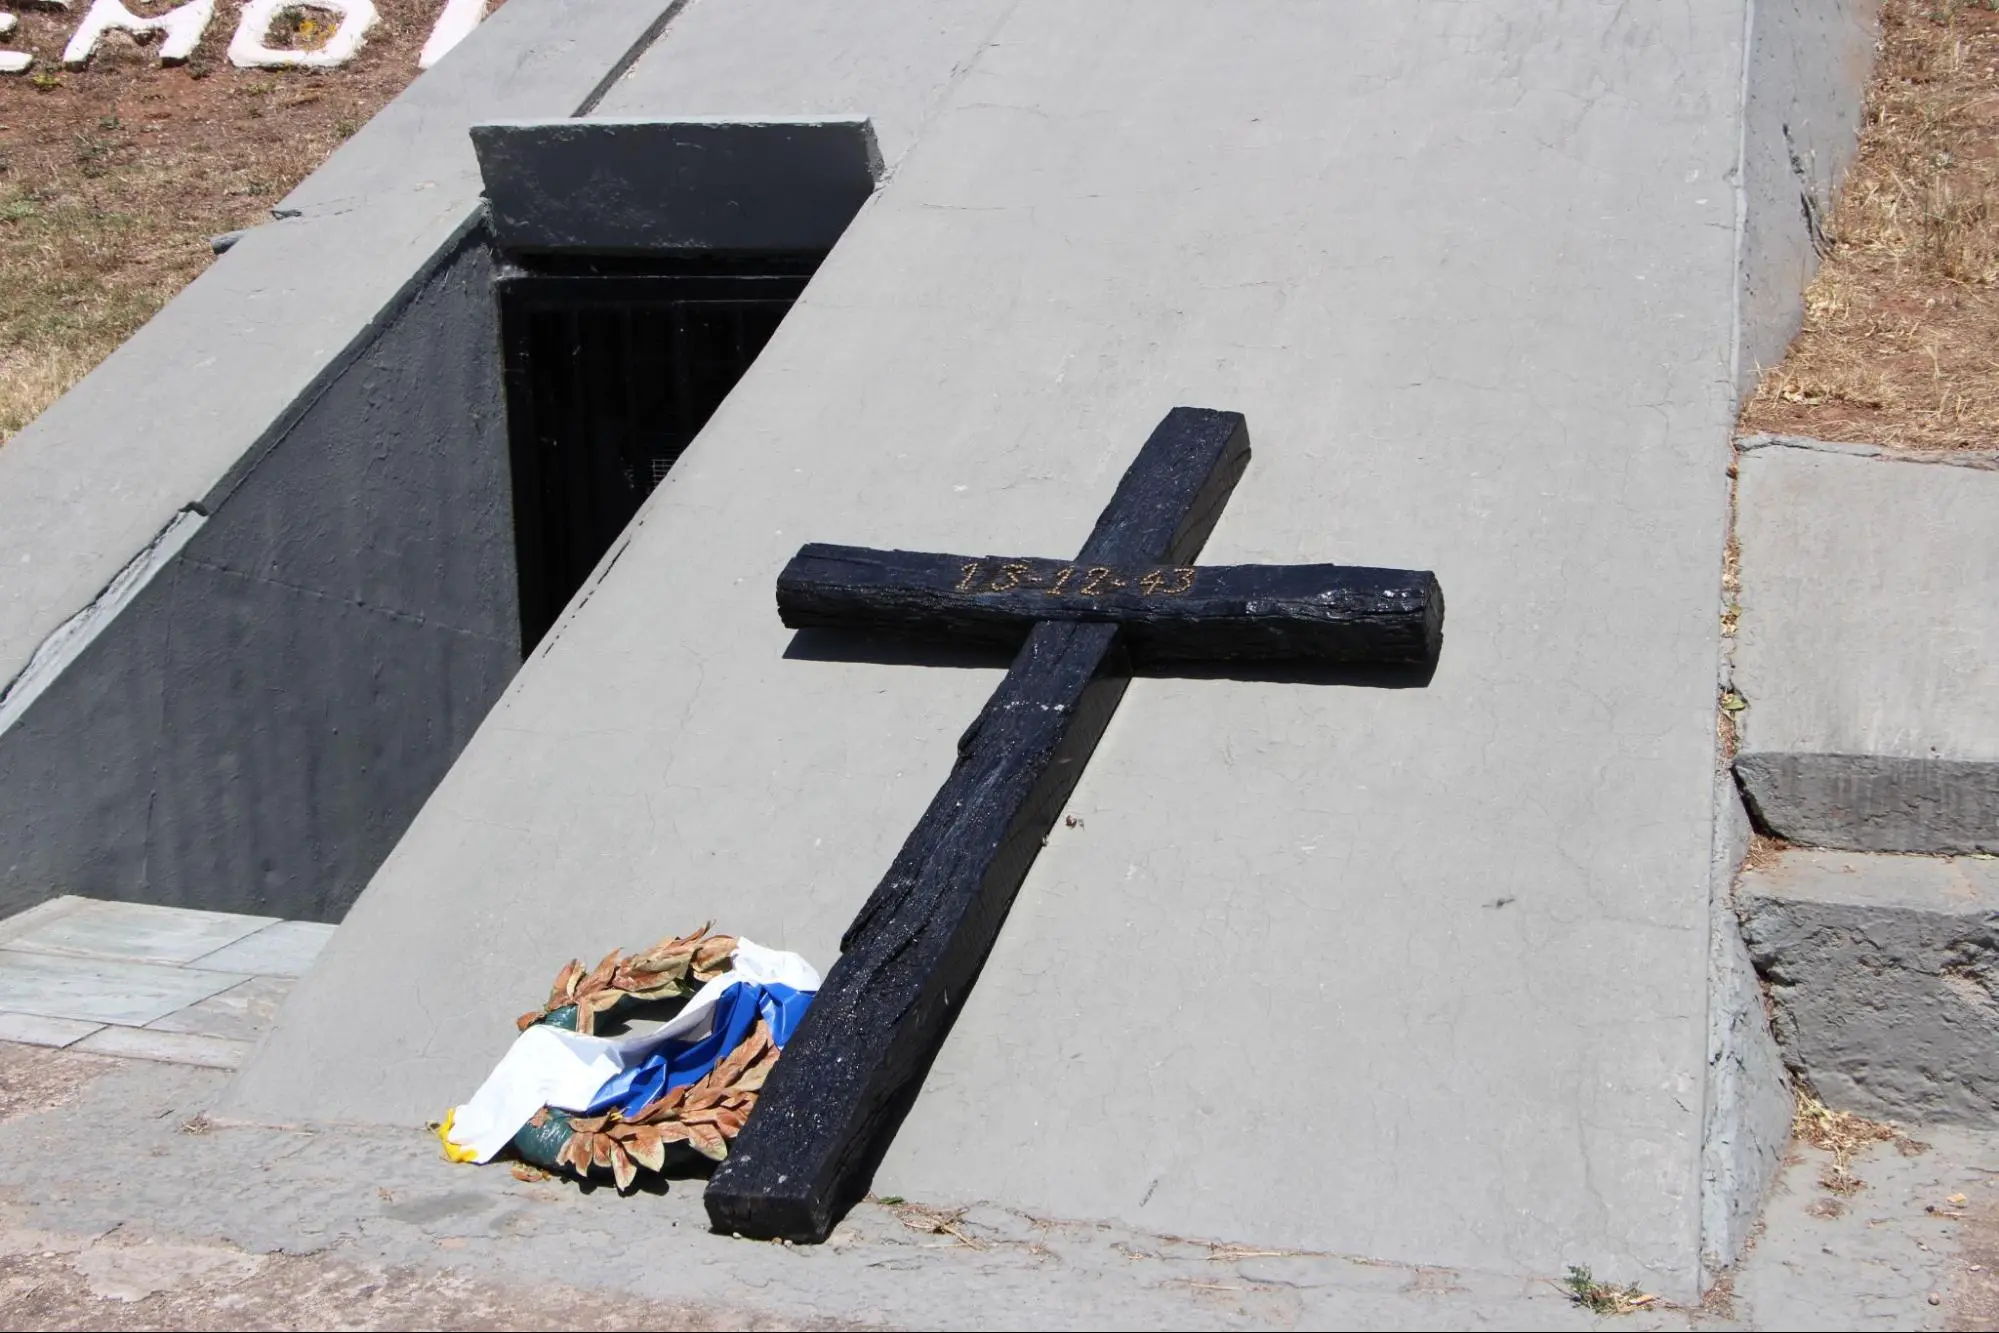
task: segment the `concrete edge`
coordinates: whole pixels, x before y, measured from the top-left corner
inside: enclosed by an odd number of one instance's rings
[[[0,738],[25,714],[47,686],[57,679],[115,618],[167,566],[205,522],[209,510],[192,503],[175,514],[148,545],[132,558],[91,602],[52,631],[13,678],[0,686]]]
[[[1736,447],[1745,454],[1770,449],[1789,449],[1895,462],[1962,467],[1977,470],[1999,470],[1999,450],[1931,450],[1869,444],[1824,441],[1808,437],[1759,433],[1737,438]]]
[[[482,175],[495,245],[510,252],[654,253],[662,250],[805,251],[830,249],[875,189],[884,169],[872,124],[864,115],[816,117],[706,117],[669,119],[518,119],[474,124],[469,130]]]
[[[1802,295],[1818,265],[1822,219],[1856,150],[1877,32],[1878,0],[1746,0],[1743,9],[1737,155],[1733,319],[1728,371],[1738,404],[1752,390],[1765,362],[1789,344],[1802,318]],[[1703,1290],[1740,1257],[1754,1233],[1764,1199],[1780,1171],[1789,1140],[1794,1098],[1735,910],[1734,887],[1754,830],[1725,751],[1718,748],[1709,883],[1708,1074],[1704,1090],[1698,1256]],[[1735,637],[1721,635],[1716,666],[1718,692],[1733,689]],[[1717,586],[1717,616],[1730,611],[1726,590]],[[1729,492],[1731,533],[1735,497]]]
[[[1734,885],[1753,836],[1750,819],[1725,769],[1716,775],[1715,826],[1710,879],[1709,1004],[1707,1023],[1708,1075],[1704,1094],[1700,1216],[1700,1285],[1703,1291],[1742,1256],[1755,1231],[1764,1201],[1783,1166],[1793,1112],[1793,1097],[1783,1057],[1767,1017],[1761,985],[1744,940],[1735,904]]]
[[[1736,199],[1736,277],[1734,334],[1729,363],[1738,403],[1752,391],[1763,370],[1780,362],[1803,319],[1802,293],[1816,272],[1825,243],[1824,227],[1844,173],[1855,156],[1878,36],[1878,0],[1745,0],[1743,11],[1742,76],[1739,109],[1741,129],[1734,180]]]
[[[1999,760],[1986,761],[1827,753],[1749,752],[1735,758],[1734,772],[1755,823],[1766,832],[1797,845],[1853,851],[1950,855],[1999,853]]]
[[[426,257],[412,267],[405,279],[338,350],[324,358],[319,370],[202,496],[199,507],[206,513],[215,513],[339,380],[356,364],[459,251],[475,237],[484,219],[483,208],[475,202],[464,210],[456,222]]]

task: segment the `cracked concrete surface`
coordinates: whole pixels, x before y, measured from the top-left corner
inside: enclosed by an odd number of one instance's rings
[[[1070,547],[1153,420],[1177,402],[1244,410],[1260,453],[1210,552],[1218,560],[1328,559],[1437,568],[1454,614],[1434,688],[1400,692],[1183,678],[1140,681],[1076,797],[1088,827],[1057,831],[884,1173],[885,1187],[1188,1232],[1524,1274],[1570,1258],[1692,1292],[1700,1266],[1705,1092],[1716,609],[1727,443],[1746,338],[1770,337],[1798,282],[1790,267],[1797,178],[1786,158],[1769,211],[1743,153],[1774,114],[1793,153],[1842,124],[1839,69],[1754,71],[1819,46],[1764,42],[1800,4],[1695,8],[1355,0],[1331,24],[1323,6],[1061,3],[695,4],[661,37],[661,4],[525,41],[534,59],[507,69],[509,31],[566,11],[557,0],[516,0],[282,205],[292,220],[254,231],[96,380],[0,457],[0,566],[22,547],[41,564],[0,603],[0,663],[73,592],[51,549],[88,571],[191,476],[236,499],[264,473],[263,428],[311,405],[329,365],[357,395],[372,388],[354,353],[472,217],[463,117],[566,109],[584,78],[608,115],[865,113],[894,166],[785,326],[447,781],[231,1102],[242,1113],[406,1123],[464,1093],[490,1065],[520,981],[616,922],[649,933],[710,918],[821,960],[936,783],[990,673],[792,659],[768,608],[768,580],[801,539],[1014,550]],[[74,858],[91,879],[0,858],[22,889],[115,892],[173,862],[176,895],[271,891],[262,861],[202,824],[244,814],[154,771],[143,804],[107,798],[95,769],[76,778]],[[115,406],[161,422],[164,456],[69,540],[51,527],[80,506],[41,459],[90,444],[120,374],[146,390]],[[293,701],[290,664],[224,650],[284,589],[185,562],[211,626],[182,669],[271,668],[251,688]],[[285,332],[244,401],[189,410],[212,370],[158,392],[169,338],[242,354],[262,317]],[[295,751],[229,719],[220,732],[250,739],[201,774],[233,797],[293,779]],[[339,301],[301,303],[319,322],[267,312],[313,289],[277,278],[304,251],[367,279]],[[389,673],[400,623],[372,628],[384,694],[426,723],[457,706]],[[140,680],[103,690],[143,711],[132,730],[215,727],[214,717],[171,715]],[[390,747],[355,767],[427,787],[434,774]],[[146,652],[190,649],[187,625],[133,621]],[[1810,11],[1849,40],[1853,4]],[[0,790],[53,790],[34,764]],[[394,838],[394,815],[369,824],[369,856]]]
[[[553,1180],[520,1182],[505,1167],[470,1168],[441,1161],[433,1137],[415,1128],[306,1131],[218,1125],[203,1116],[223,1082],[217,1072],[0,1046],[0,1325],[12,1328],[520,1328],[1151,1327],[1583,1328],[1609,1326],[1569,1304],[1556,1272],[1515,1276],[1159,1235],[1113,1225],[1042,1219],[983,1203],[939,1214],[918,1201],[862,1204],[825,1246],[810,1249],[735,1240],[707,1232],[694,1179],[628,1197]],[[1825,1159],[1808,1149],[1793,1155],[1749,1257],[1702,1309],[1657,1306],[1611,1324],[1636,1329],[1909,1329],[1990,1327],[1992,1265],[1999,1253],[1999,1137],[1951,1132],[1911,1156],[1884,1145],[1859,1161],[1860,1193],[1833,1197],[1816,1183]],[[1446,1190],[1408,1200],[1412,1208],[1463,1209],[1464,1193]]]
[[[1057,828],[878,1179],[879,1189],[1164,1230],[1515,1273],[1567,1258],[1694,1291],[1701,1243],[1718,610],[1739,327],[1740,200],[1746,10],[1359,0],[1331,24],[1316,5],[864,4],[800,19],[794,3],[692,4],[603,100],[607,116],[868,114],[892,167],[768,348],[648,504],[628,544],[536,653],[367,892],[229,1102],[241,1116],[406,1123],[465,1095],[496,1059],[521,980],[606,944],[608,921],[638,937],[709,920],[822,963],[942,776],[992,672],[791,657],[769,582],[803,540],[939,549],[1072,549],[1152,423],[1179,402],[1244,411],[1257,454],[1207,552],[1214,561],[1332,560],[1436,569],[1452,606],[1440,671],[1423,691],[1175,678],[1137,681],[1071,802],[1086,827]],[[1808,103],[1838,102],[1837,71],[1810,70]],[[1469,1190],[1459,1210],[1407,1202]],[[1789,162],[1778,202],[1797,216]]]

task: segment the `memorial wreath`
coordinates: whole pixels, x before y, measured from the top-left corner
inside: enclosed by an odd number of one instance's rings
[[[614,949],[591,970],[574,958],[559,971],[544,1003],[517,1018],[517,1043],[470,1102],[449,1112],[438,1129],[447,1158],[480,1163],[507,1149],[526,1166],[585,1179],[608,1170],[620,1192],[633,1188],[640,1171],[662,1172],[678,1154],[720,1163],[751,1113],[770,1071],[818,986],[818,976],[803,959],[727,935],[711,935],[706,925],[689,935],[669,937],[628,956]],[[680,998],[688,1003],[658,1031],[611,1038],[597,1035],[597,1027],[625,1008]]]

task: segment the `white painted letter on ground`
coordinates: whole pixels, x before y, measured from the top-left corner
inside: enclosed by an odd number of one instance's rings
[[[32,53],[8,50],[0,50],[0,73],[22,73],[32,64],[33,58]],[[11,13],[0,13],[0,38],[11,34],[17,26],[17,17]]]
[[[163,64],[182,63],[191,56],[213,15],[216,0],[192,0],[158,16],[142,16],[131,13],[120,0],[95,0],[63,52],[62,61],[65,66],[78,69],[88,63],[104,33],[116,29],[136,36],[153,32],[164,34],[158,56]]]
[[[333,68],[348,62],[359,50],[367,32],[379,18],[373,0],[313,0],[303,5],[297,0],[248,0],[228,49],[228,58],[233,65],[245,68],[277,68],[284,67]],[[322,46],[308,50],[271,47],[268,42],[272,22],[284,11],[298,8],[324,9],[339,15],[338,26]]]
[[[489,0],[447,0],[418,58],[419,69],[429,69],[475,29],[486,15]]]

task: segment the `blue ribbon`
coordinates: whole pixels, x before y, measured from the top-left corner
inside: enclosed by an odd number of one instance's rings
[[[745,981],[728,988],[717,1000],[706,1036],[668,1044],[638,1064],[620,1071],[602,1086],[584,1114],[601,1114],[614,1108],[622,1114],[633,1115],[671,1091],[697,1082],[708,1074],[751,1033],[759,1017],[770,1026],[774,1043],[781,1048],[791,1037],[814,995],[777,984],[766,985]]]

